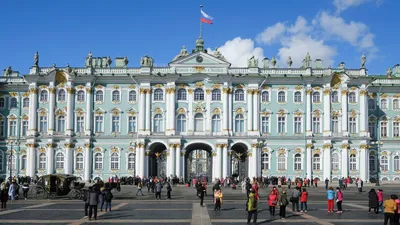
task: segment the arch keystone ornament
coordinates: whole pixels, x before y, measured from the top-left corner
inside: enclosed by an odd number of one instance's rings
[[[348,149],[349,148],[349,144],[343,144],[341,145],[342,149]]]
[[[315,149],[312,153],[313,155],[317,154],[321,154],[321,150],[319,148]]]

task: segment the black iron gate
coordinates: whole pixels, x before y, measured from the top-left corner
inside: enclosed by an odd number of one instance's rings
[[[211,180],[212,176],[212,157],[210,153],[208,151],[204,150],[194,150],[187,153],[186,160],[186,173],[189,178],[202,177]]]

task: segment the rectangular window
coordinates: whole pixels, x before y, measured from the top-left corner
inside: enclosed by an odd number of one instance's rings
[[[28,121],[22,121],[22,136],[26,136],[27,135],[28,127]]]
[[[294,120],[294,130],[295,134],[297,134],[302,133],[302,118],[300,117],[295,117]]]
[[[286,170],[286,158],[284,157],[280,157],[282,156],[278,157],[278,170]]]
[[[370,135],[371,138],[376,138],[375,131],[376,129],[375,125],[376,125],[375,121],[369,121],[368,124],[368,128]]]
[[[129,116],[128,119],[128,132],[131,133],[136,132],[136,117],[134,116]]]
[[[269,131],[269,117],[265,116],[262,117],[261,126],[262,126],[261,129],[262,133],[268,133]]]
[[[320,126],[320,117],[313,117],[313,125],[312,130],[313,128],[313,133],[319,134],[321,133]]]
[[[349,120],[349,133],[352,134],[353,134],[357,133],[357,126],[356,119],[358,119],[354,117],[350,117]]]
[[[104,132],[103,129],[103,116],[95,116],[95,133],[100,133]]]
[[[371,171],[375,171],[375,157],[371,155],[369,157],[369,170]]]
[[[0,120],[0,136],[2,137],[6,136],[4,134],[4,129],[5,131],[4,127],[5,121],[4,120]]]
[[[112,130],[113,134],[115,132],[119,132],[120,130],[120,120],[119,116],[112,116]]]
[[[301,170],[301,166],[302,168],[301,164],[302,162],[301,161],[301,157],[295,157],[294,160],[295,160],[294,163],[294,168],[297,172],[297,170]]]
[[[262,153],[262,168],[260,169],[264,170],[268,170],[269,168],[269,155],[264,153],[263,155]]]
[[[17,128],[16,130],[17,125],[17,122],[15,121],[10,121],[10,136],[16,136],[17,131],[16,133]]]
[[[393,137],[399,137],[399,127],[400,123],[398,122],[394,122],[393,125]]]
[[[387,123],[386,121],[382,121],[380,125],[381,125],[380,128],[380,136],[382,137],[386,137],[388,136],[387,127]]]
[[[285,127],[286,126],[285,121],[285,117],[281,116],[279,116],[278,119],[278,133],[284,133],[286,132]]]
[[[76,132],[80,133],[83,132],[84,132],[84,117],[80,116],[77,117]]]
[[[40,116],[39,118],[40,124],[39,128],[39,132],[43,133],[47,132],[47,116]]]
[[[320,158],[319,156],[314,156],[313,159],[313,170],[319,170],[321,169],[321,165]]]

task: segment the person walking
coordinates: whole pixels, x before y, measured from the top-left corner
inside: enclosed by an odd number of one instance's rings
[[[325,186],[326,190],[328,190],[329,180],[327,177],[325,180]]]
[[[340,188],[338,186],[336,189],[337,192],[336,197],[336,201],[338,210],[337,213],[340,214],[342,213],[342,208],[343,194]]]
[[[277,191],[272,190],[269,195],[268,198],[268,202],[270,214],[271,216],[275,216],[275,209],[278,202],[278,196]]]
[[[171,199],[171,195],[172,189],[170,182],[167,182],[166,188],[167,190],[167,199]]]
[[[8,193],[9,197],[9,198],[11,201],[15,201],[16,189],[16,183],[14,179],[9,187]]]
[[[111,211],[111,202],[113,198],[113,194],[112,194],[110,189],[106,189],[105,192],[104,198],[105,206],[105,210],[107,213],[107,209],[110,213]]]
[[[97,193],[92,189],[89,193],[89,199],[88,197],[89,203],[89,216],[88,220],[90,221],[93,214],[94,220],[97,220],[97,208],[99,201],[99,197],[98,193]]]
[[[161,200],[161,191],[163,187],[162,186],[161,181],[158,181],[155,187],[155,198],[159,200]]]
[[[378,212],[378,197],[376,192],[375,189],[371,189],[368,194],[369,202],[369,211],[367,212],[371,212],[371,209],[374,209],[373,213],[374,212],[376,215]]]
[[[385,210],[384,217],[384,225],[387,225],[388,223],[388,221],[390,221],[390,225],[394,225],[394,221],[395,213],[397,210],[396,202],[395,201],[396,197],[395,195],[391,195],[389,199],[385,200],[383,206],[384,204],[384,212]]]
[[[7,209],[6,204],[7,206],[7,202],[9,198],[7,190],[5,181],[2,183],[1,184],[0,200],[1,202],[1,211],[5,211]]]
[[[104,202],[105,194],[105,189],[106,188],[102,187],[101,186],[100,191],[98,194],[99,194],[99,199],[100,211],[103,211]]]
[[[290,200],[292,203],[292,211],[295,212],[299,212],[299,198],[301,194],[300,189],[298,186],[293,190]]]
[[[400,225],[400,198],[399,200],[397,195],[396,197],[395,202],[396,203],[396,207],[397,209],[395,213],[394,224],[396,225]]]
[[[384,212],[383,205],[383,191],[382,189],[378,189],[377,195],[378,197],[378,212],[379,214],[379,209],[382,213]]]
[[[334,210],[334,205],[335,193],[332,187],[329,187],[329,190],[327,192],[328,208],[328,212],[333,212]]]
[[[89,198],[90,192],[94,191],[93,190],[93,187],[89,187],[89,190],[85,193],[84,194],[82,200],[85,202],[84,207],[85,217],[88,217],[89,202]]]
[[[144,195],[142,191],[143,184],[141,183],[143,182],[139,182],[137,186],[138,188],[136,195],[137,197],[139,193],[139,191],[142,196]],[[149,193],[149,190],[148,191]]]
[[[257,198],[255,194],[255,190],[252,188],[251,187],[249,197],[247,203],[247,209],[248,215],[247,220],[247,224],[250,224],[250,222],[253,216],[253,224],[256,224],[257,222],[257,216],[258,206],[258,202]]]
[[[357,186],[359,193],[362,193],[363,182],[360,178],[357,183]]]
[[[301,212],[306,212],[307,212],[307,208],[308,192],[307,193],[306,188],[302,188],[304,189],[302,190],[300,199],[301,205]],[[303,210],[304,208],[304,211]]]
[[[221,209],[222,201],[223,194],[222,193],[220,189],[219,189],[215,191],[214,196],[214,204],[215,206],[214,211],[219,210]]]
[[[203,208],[203,204],[205,192],[205,188],[204,186],[200,184],[198,187],[198,188],[197,192],[200,199],[200,204]]]
[[[282,192],[279,197],[278,204],[280,208],[280,210],[279,214],[281,219],[285,219],[286,215],[286,207],[289,203],[289,201],[287,199],[287,195],[286,190],[283,189]]]
[[[28,183],[25,182],[22,187],[24,199],[27,200],[28,193],[29,189],[29,187]]]

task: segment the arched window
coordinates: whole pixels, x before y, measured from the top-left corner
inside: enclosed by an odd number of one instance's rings
[[[369,170],[372,171],[376,171],[376,169],[375,156],[371,154],[370,153],[369,160]]]
[[[96,90],[96,101],[102,102],[104,99],[103,91],[102,90],[98,90],[97,92]]]
[[[58,101],[65,101],[66,97],[66,93],[64,89],[60,89],[58,93],[58,97],[57,95]]]
[[[47,162],[47,158],[45,153],[41,153],[39,156],[39,169],[44,170],[46,169],[47,165],[46,166]]]
[[[237,89],[239,90],[235,90],[235,101],[244,101],[244,91],[241,89]]]
[[[180,132],[186,132],[186,116],[183,114],[179,114],[177,118],[177,130],[178,134]]]
[[[286,102],[286,96],[284,91],[279,91],[278,94],[278,102],[282,103],[285,102]]]
[[[393,160],[393,167],[394,171],[399,171],[400,169],[400,160],[399,156],[395,156]]]
[[[119,168],[119,154],[117,153],[113,153],[112,152],[110,161],[111,163],[111,170],[118,170]]]
[[[269,102],[270,101],[269,98],[269,92],[267,91],[263,91],[261,95],[261,98],[262,102]]]
[[[313,157],[313,163],[312,161],[313,165],[313,170],[321,170],[321,159],[319,154],[314,154]]]
[[[182,88],[178,90],[177,95],[177,100],[187,100],[187,93],[186,89]]]
[[[56,154],[56,169],[63,169],[64,167],[64,154],[60,152]]]
[[[320,92],[313,92],[312,96],[313,102],[314,103],[320,103],[321,101],[321,99]]]
[[[302,101],[302,96],[300,91],[296,91],[294,94],[294,102],[297,103],[301,103]]]
[[[154,101],[163,101],[163,90],[159,88],[154,91],[154,95],[153,97]]]
[[[393,110],[399,110],[400,109],[399,100],[400,99],[394,99],[393,102]]]
[[[119,102],[120,100],[120,92],[118,90],[114,90],[112,93],[112,101],[116,101]]]
[[[388,157],[384,155],[385,156],[381,156],[380,163],[381,169],[384,171],[388,171],[389,167]]]
[[[154,117],[154,119],[153,132],[158,133],[162,132],[164,131],[163,126],[163,118],[161,114],[156,114]]]
[[[24,108],[28,108],[29,106],[29,98],[24,98],[23,101],[23,106]]]
[[[216,114],[212,116],[212,132],[220,132],[221,130],[221,120],[220,115]]]
[[[63,116],[59,116],[57,120],[57,132],[64,132],[65,130],[65,117]]]
[[[339,170],[339,157],[337,153],[333,153],[332,156],[332,163],[331,161],[332,170]]]
[[[194,118],[195,122],[194,120],[194,130],[195,132],[199,132],[204,131],[204,119],[203,114],[199,113],[197,113]]]
[[[194,101],[204,101],[204,93],[203,89],[199,88],[197,88],[196,90],[195,88],[194,95]]]
[[[136,102],[136,96],[137,98],[136,91],[132,90],[129,92],[129,97],[128,101],[132,102]]]
[[[238,114],[237,116],[236,114],[235,121],[235,132],[242,133],[244,132],[244,116],[242,114]]]
[[[286,170],[286,155],[284,154],[279,154],[278,157],[278,170]]]
[[[350,157],[349,164],[349,168],[352,172],[353,171],[357,170],[357,159],[355,154],[351,154]]]
[[[27,155],[23,155],[21,158],[21,170],[26,170],[27,166]],[[1,161],[0,159],[0,163],[3,163]]]
[[[5,106],[5,99],[4,98],[0,98],[0,108],[4,108]]]
[[[269,168],[269,154],[267,153],[262,153],[261,162],[261,169],[264,170],[268,170]]]
[[[337,116],[333,116],[331,121],[331,125],[333,127],[331,127],[333,135],[334,134],[339,134],[339,118]]]
[[[78,153],[77,155],[76,153],[75,168],[77,170],[83,170],[84,166],[84,158],[82,153]]]
[[[331,94],[331,102],[334,103],[338,103],[339,102],[338,91],[333,91]]]
[[[270,128],[269,124],[270,126],[269,119],[271,117],[267,116],[262,116],[261,119],[261,132],[264,133],[269,133],[269,129],[270,131],[269,126]]]
[[[384,110],[388,109],[387,99],[381,99],[381,104],[380,108]]]
[[[40,101],[44,101],[44,102],[48,101],[48,92],[46,90],[42,90],[40,93]]]
[[[134,170],[135,168],[135,157],[134,153],[129,153],[128,156],[128,163],[127,167],[129,167],[126,169],[130,170]]]
[[[212,101],[220,101],[221,99],[221,90],[219,89],[213,89],[212,92]]]
[[[349,99],[349,103],[356,103],[357,102],[356,97],[356,93],[354,92],[350,92],[348,97]]]
[[[302,168],[302,164],[301,155],[299,154],[295,154],[294,159],[294,170],[301,170]]]
[[[94,161],[94,169],[97,170],[102,170],[103,168],[103,158],[101,153],[96,153],[94,159],[95,163]]]
[[[18,104],[17,103],[17,99],[14,97],[12,97],[10,101],[10,108],[17,108]]]
[[[83,90],[79,90],[77,93],[77,101],[81,102],[85,101],[85,92]]]

